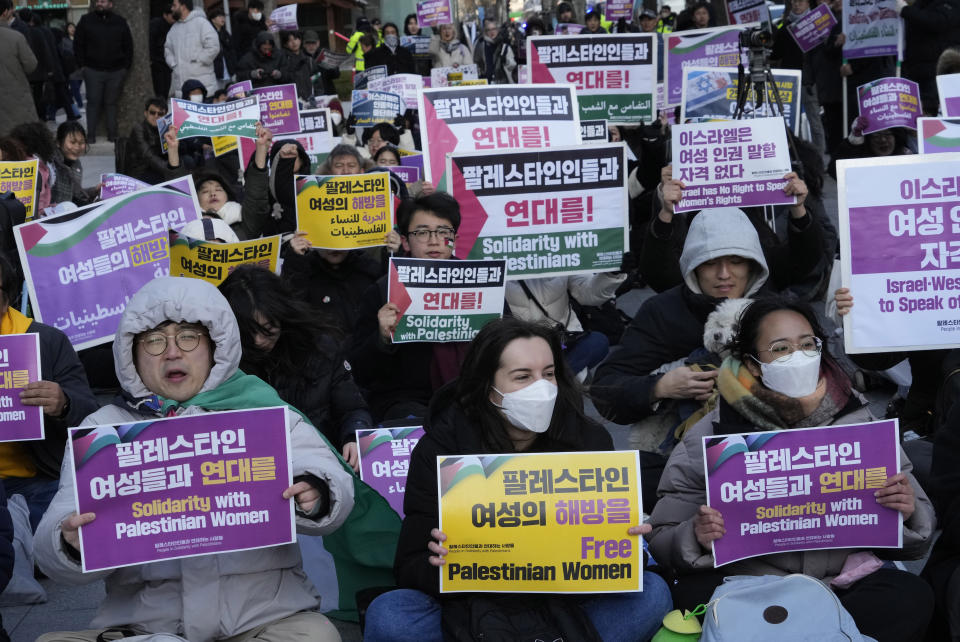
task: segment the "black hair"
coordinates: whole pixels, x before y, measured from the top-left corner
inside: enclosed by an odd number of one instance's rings
[[[12,0],[0,0],[0,13],[5,12],[11,9],[15,6],[13,5]],[[410,14],[413,15],[415,14]]]
[[[386,151],[393,153],[396,157],[399,162],[401,156],[397,147],[394,144],[388,143],[379,148],[372,158],[375,162],[379,162],[379,158],[382,153]]]
[[[381,122],[372,127],[365,129],[362,139],[363,146],[367,144],[375,132],[379,132],[382,139],[388,143],[395,145],[399,145],[399,133],[395,127],[389,123]]]
[[[250,0],[247,4],[247,9],[257,9],[262,11],[264,8],[264,3],[260,0]]]
[[[161,15],[168,15],[172,14],[172,4],[171,2],[167,2],[162,6],[161,11]]]
[[[5,305],[10,305],[19,298],[21,284],[20,273],[17,267],[10,260],[5,253],[0,252],[0,290],[0,301]]]
[[[559,332],[544,324],[520,320],[515,317],[503,317],[486,324],[471,342],[463,362],[455,390],[456,400],[466,415],[479,426],[484,449],[487,453],[514,452],[515,448],[507,431],[508,421],[489,398],[496,372],[500,367],[502,354],[509,344],[516,339],[541,338],[548,344],[553,356],[554,370],[558,393],[551,421],[545,435],[559,441],[576,441],[571,433],[585,426],[596,426],[583,414],[582,395],[563,353]]]
[[[219,90],[215,91],[211,98],[211,101],[214,102],[221,96],[226,96],[228,92],[227,91],[226,89],[217,89]]]
[[[455,231],[459,229],[461,218],[459,205],[455,199],[447,193],[442,191],[437,191],[427,196],[421,196],[415,199],[407,199],[403,201],[398,209],[397,217],[398,225],[401,234],[406,235],[411,221],[416,213],[422,211],[430,213],[449,222]]]
[[[27,160],[29,156],[24,148],[22,143],[18,140],[9,136],[0,137],[0,155],[4,161],[18,161]]]
[[[404,35],[414,35],[408,30],[408,25],[411,19],[417,20],[419,26],[418,18],[416,13],[410,13],[405,17],[404,22],[404,29],[403,31]]]
[[[303,376],[305,367],[314,359],[326,356],[317,349],[319,339],[324,336],[337,336],[339,331],[318,321],[318,313],[294,293],[286,282],[268,269],[251,265],[240,265],[218,287],[227,300],[238,322],[243,352],[240,366],[245,372],[259,376],[269,383],[275,384],[279,378],[288,382],[302,380],[304,385],[308,383]],[[281,332],[272,352],[264,353],[255,347],[255,336],[259,333],[269,333],[255,318],[256,312]]]
[[[167,100],[160,97],[154,96],[147,99],[144,104],[144,111],[147,111],[152,106],[160,108],[166,113],[168,106]]]
[[[212,21],[214,18],[222,16],[227,17],[222,7],[216,7],[208,11],[208,19]]]
[[[44,122],[36,121],[19,124],[10,131],[9,135],[21,143],[28,154],[36,155],[42,160],[49,162],[53,159],[57,148],[54,138]]]
[[[570,12],[573,16],[574,21],[576,18],[576,14],[572,6],[569,2],[560,2],[556,8],[556,14],[558,18],[562,13],[566,12]]]
[[[365,32],[364,35],[359,38],[359,44],[366,47],[375,47],[377,43],[375,38],[370,32]]]
[[[399,37],[400,31],[398,27],[395,23],[391,22],[387,22],[382,25],[381,30],[385,32],[388,27],[392,27],[398,35]]]
[[[594,9],[588,9],[584,16],[584,22],[593,18],[599,21],[601,20],[600,12]]]
[[[795,312],[805,318],[811,326],[814,335],[824,341],[823,353],[828,355],[827,346],[827,339],[813,309],[807,302],[792,300],[779,296],[770,296],[753,300],[741,314],[739,321],[739,328],[736,335],[728,346],[734,356],[743,361],[749,356],[757,356],[756,340],[758,336],[761,323],[765,317],[774,312],[783,310]]]
[[[188,11],[193,11],[194,9],[194,0],[179,0],[181,5],[185,7]]]
[[[280,32],[280,41],[282,46],[285,48],[290,37],[296,37],[302,41],[303,36],[301,31],[297,30],[284,30]]]
[[[86,129],[77,121],[73,121],[67,120],[59,125],[56,134],[56,140],[59,145],[62,145],[66,138],[72,134],[79,134],[86,142]]]
[[[526,21],[525,33],[528,33],[535,29],[542,35],[547,33],[546,25],[542,19],[538,17],[534,17]]]

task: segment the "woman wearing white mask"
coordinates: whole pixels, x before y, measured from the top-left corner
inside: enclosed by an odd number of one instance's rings
[[[657,492],[662,496],[651,516],[653,531],[649,538],[651,555],[676,574],[671,587],[676,607],[683,609],[706,603],[725,576],[805,573],[824,581],[838,580],[832,587],[862,633],[880,641],[922,640],[934,606],[931,588],[913,573],[883,567],[874,553],[888,559],[918,559],[924,555],[930,543],[935,520],[932,505],[910,471],[913,465],[901,450],[901,470],[877,491],[877,503],[903,513],[902,549],[865,550],[828,549],[757,556],[714,569],[712,542],[726,536],[722,512],[706,506],[702,437],[706,436],[860,423],[873,420],[863,397],[852,389],[850,380],[828,353],[815,314],[808,305],[776,298],[756,299],[742,314],[739,331],[718,374],[719,401],[717,407],[689,430],[670,456]]]
[[[451,625],[447,602],[439,597],[439,566],[444,565],[446,535],[438,530],[436,455],[531,452],[612,450],[612,440],[603,427],[584,416],[582,397],[563,358],[559,339],[548,327],[507,317],[486,325],[471,344],[462,366],[460,379],[436,392],[427,417],[426,434],[413,450],[404,499],[404,519],[395,560],[395,574],[400,589],[379,596],[366,611],[365,640],[440,642],[445,626]],[[670,606],[668,589],[661,577],[644,571],[643,592],[589,596],[568,604],[571,609],[579,606],[604,640],[650,640]],[[631,537],[649,531],[648,525],[625,528]]]

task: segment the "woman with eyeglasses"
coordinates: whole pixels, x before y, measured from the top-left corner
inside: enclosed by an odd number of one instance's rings
[[[663,474],[658,491],[661,497],[650,518],[654,529],[649,537],[651,555],[661,564],[668,565],[675,578],[671,588],[677,609],[693,608],[707,601],[724,577],[735,575],[785,575],[800,572],[828,582],[837,578],[843,588],[831,586],[862,632],[880,641],[921,640],[931,615],[934,600],[929,586],[914,574],[881,565],[878,554],[888,559],[919,559],[930,545],[935,519],[931,503],[911,473],[912,464],[901,450],[901,470],[877,490],[877,502],[903,514],[902,549],[865,550],[831,549],[762,555],[715,568],[711,543],[727,535],[722,512],[707,506],[702,441],[704,436],[862,423],[873,419],[864,398],[852,389],[851,381],[826,350],[824,335],[809,305],[778,298],[756,299],[741,315],[739,331],[731,344],[732,354],[722,364],[718,379],[719,399],[716,408],[689,429],[672,453]]]
[[[281,278],[268,270],[253,266],[239,266],[219,287],[234,313],[239,324],[242,352],[240,367],[245,373],[258,376],[276,389],[282,399],[305,414],[356,471],[359,467],[355,430],[372,428],[372,420],[367,406],[353,378],[350,365],[333,336],[338,332],[317,322],[317,312],[299,300]]]

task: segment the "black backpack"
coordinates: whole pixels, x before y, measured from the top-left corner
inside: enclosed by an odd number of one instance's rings
[[[447,598],[443,601],[442,616],[445,639],[457,642],[533,642],[538,641],[561,642],[602,642],[601,638],[575,598],[561,595],[521,594],[496,594],[490,593]]]

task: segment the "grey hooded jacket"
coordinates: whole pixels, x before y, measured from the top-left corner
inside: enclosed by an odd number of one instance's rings
[[[129,624],[145,633],[171,633],[195,642],[226,638],[318,605],[318,594],[303,572],[300,551],[296,544],[246,551],[178,559],[87,573],[63,550],[60,525],[75,509],[68,443],[59,489],[34,536],[37,561],[42,571],[57,582],[77,585],[105,579],[107,595],[91,625],[95,629]],[[151,396],[138,374],[133,359],[133,337],[166,321],[203,323],[208,329],[214,346],[214,365],[201,391],[213,390],[237,371],[242,350],[237,323],[229,305],[213,285],[198,279],[166,277],[149,282],[130,300],[121,319],[114,346],[117,376],[125,392],[135,399]],[[297,532],[321,536],[339,528],[353,508],[353,481],[315,429],[292,412],[288,419],[294,477],[310,474],[328,483],[330,496],[329,514],[315,520],[296,515]],[[126,407],[110,404],[87,417],[82,425],[112,424],[141,420],[143,416]],[[204,410],[193,405],[180,411],[184,415],[201,414]]]
[[[591,389],[594,402],[605,417],[617,423],[627,424],[639,421],[654,413],[653,390],[661,375],[651,374],[662,365],[684,358],[703,346],[703,333],[705,320],[720,300],[703,294],[697,280],[695,269],[707,261],[723,256],[735,255],[751,259],[753,264],[744,296],[753,297],[766,282],[769,273],[756,230],[742,211],[735,208],[719,208],[702,211],[691,223],[681,256],[680,263],[685,285],[674,287],[645,301],[625,332],[618,350],[612,351],[606,361],[598,367]]]

